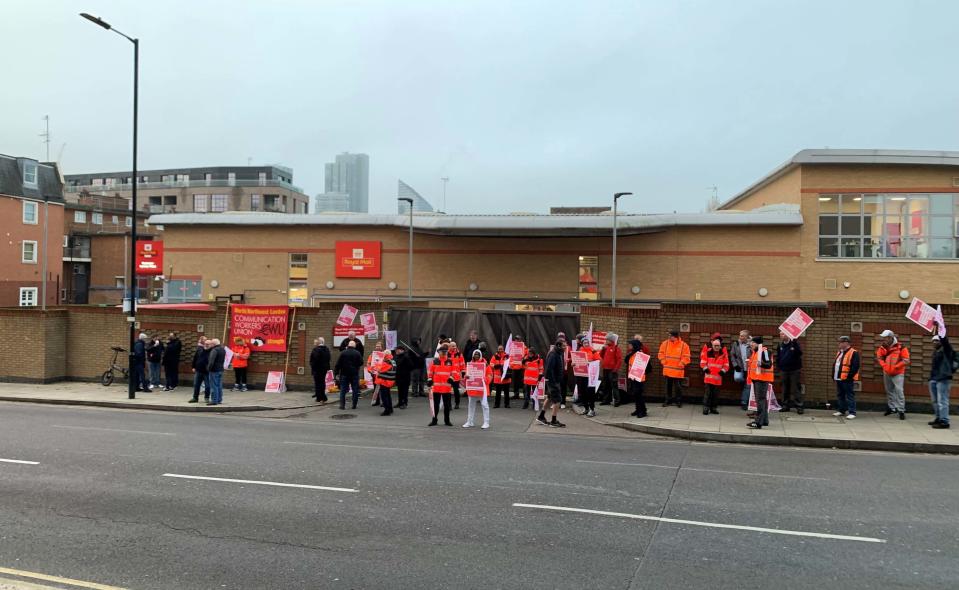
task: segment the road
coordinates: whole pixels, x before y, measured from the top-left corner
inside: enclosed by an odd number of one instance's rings
[[[722,589],[763,588],[955,588],[959,562],[959,458],[941,456],[811,450],[680,442],[597,429],[584,420],[567,415],[570,428],[561,430],[530,424],[533,414],[518,409],[496,410],[491,431],[461,429],[466,410],[455,411],[456,426],[427,428],[426,406],[415,400],[412,408],[388,419],[375,415],[376,408],[360,407],[354,419],[334,420],[335,408],[248,416],[210,415],[0,404],[0,571],[33,572],[131,589],[287,588],[701,588]]]

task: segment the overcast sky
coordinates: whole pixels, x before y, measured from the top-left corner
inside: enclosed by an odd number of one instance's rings
[[[342,151],[365,152],[371,157],[371,211],[394,212],[397,179],[403,179],[436,205],[442,206],[442,176],[450,177],[447,209],[452,213],[546,211],[550,205],[605,205],[617,190],[637,193],[621,204],[627,212],[701,211],[715,184],[722,199],[730,197],[805,147],[959,150],[959,3],[952,0],[650,1],[393,0],[215,1],[4,0],[0,9],[0,37],[6,55],[0,93],[0,154],[42,157],[42,116],[51,116],[52,159],[61,151],[64,173],[127,170],[130,165],[132,44],[76,16],[86,10],[141,40],[140,169],[280,163],[294,168],[294,181],[312,195],[323,191],[323,164]]]

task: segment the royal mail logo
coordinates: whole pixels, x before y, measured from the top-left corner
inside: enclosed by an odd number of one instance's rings
[[[336,264],[336,278],[381,278],[381,242],[336,242],[335,248]]]

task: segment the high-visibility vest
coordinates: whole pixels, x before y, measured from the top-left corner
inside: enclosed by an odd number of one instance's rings
[[[848,379],[851,368],[851,363],[853,356],[856,350],[851,347],[844,352],[840,350],[837,355],[836,360],[839,361],[841,357],[841,366],[839,374],[839,380],[844,381]],[[858,372],[853,377],[853,381],[858,381],[860,376]]]
[[[394,359],[390,356],[385,358],[379,365],[375,367],[376,370],[374,384],[388,388],[394,386],[396,375],[396,364]]]
[[[235,344],[230,347],[234,354],[232,362],[232,366],[235,368],[245,368],[248,366],[248,362],[251,352],[250,348],[245,345],[239,345]]]
[[[511,382],[509,370],[503,378],[503,365],[508,363],[509,356],[504,353],[495,353],[490,361],[490,365],[493,372],[493,384],[508,384]]]
[[[524,384],[529,385],[536,385],[542,377],[544,368],[543,359],[537,355],[535,358],[530,358],[524,359]]]
[[[451,360],[453,368],[453,379],[458,382],[463,379],[465,371],[465,361],[463,356],[457,349],[456,351],[452,351],[448,354],[448,358]]]
[[[747,381],[751,382],[755,381],[774,382],[774,370],[770,361],[770,368],[763,368],[760,364],[760,358],[762,351],[768,356],[768,350],[761,348],[752,353],[748,361]]]
[[[910,360],[910,354],[908,349],[898,342],[888,349],[885,347],[878,347],[876,354],[877,358],[885,374],[892,376],[899,375],[905,373],[907,365]]]
[[[511,350],[517,349],[517,347],[522,350],[522,354],[519,361],[515,361],[511,360],[509,365],[511,369],[523,369],[523,359],[525,358],[527,349],[525,345],[521,342],[515,341],[511,343]],[[512,353],[509,357],[512,358]]]
[[[441,358],[436,359],[429,367],[428,374],[428,379],[433,382],[432,389],[433,393],[452,393],[452,387],[448,380],[452,377],[454,369],[453,362],[448,356],[445,359]]]
[[[667,340],[662,342],[659,349],[658,358],[663,367],[663,375],[667,377],[684,379],[685,375],[684,367],[690,362],[690,350],[687,343],[678,338],[674,343]]]
[[[707,353],[701,363],[704,373],[704,383],[715,385],[722,385],[722,376],[721,372],[725,371],[728,372],[730,367],[727,351],[724,346],[721,352],[718,356],[713,356]]]

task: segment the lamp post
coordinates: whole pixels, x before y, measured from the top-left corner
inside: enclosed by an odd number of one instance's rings
[[[129,363],[128,396],[130,400],[135,398],[138,384],[135,380],[135,368],[134,347],[136,339],[136,304],[137,296],[136,273],[137,213],[138,209],[137,198],[137,187],[138,183],[137,168],[138,94],[138,68],[139,40],[131,37],[114,28],[100,18],[86,13],[80,13],[81,17],[107,30],[112,31],[125,38],[133,44],[134,52],[133,102],[132,187],[131,209],[132,221],[129,263],[129,282],[126,287],[130,304],[128,320],[129,326]]]
[[[409,205],[409,235],[408,258],[408,300],[413,301],[413,199],[408,197],[399,197],[397,201],[406,201]]]
[[[618,199],[624,196],[633,195],[629,192],[614,193],[613,214],[612,252],[611,295],[611,306],[616,307],[616,285],[617,255],[617,213]]]

